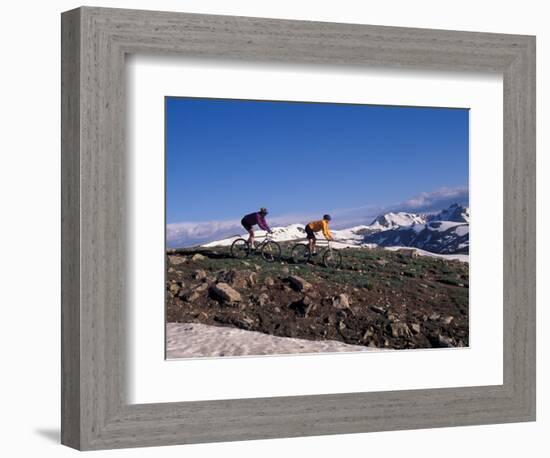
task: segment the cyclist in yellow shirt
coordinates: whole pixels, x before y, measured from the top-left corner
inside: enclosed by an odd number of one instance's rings
[[[315,251],[316,239],[315,232],[323,231],[322,232],[324,236],[327,240],[333,240],[333,237],[329,229],[329,221],[331,221],[331,215],[325,214],[322,220],[314,221],[307,224],[305,228],[307,238],[309,242],[309,246],[310,252],[313,256],[317,254]]]

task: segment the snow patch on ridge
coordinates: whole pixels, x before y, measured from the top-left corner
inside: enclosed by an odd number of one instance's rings
[[[431,255],[448,259],[468,260],[469,234],[469,209],[458,205],[454,204],[447,209],[433,215],[420,215],[404,212],[393,212],[381,215],[374,219],[370,225],[361,225],[339,230],[331,229],[334,239],[334,248],[370,248],[378,246],[394,250],[405,247],[416,249],[422,255]],[[272,237],[276,242],[307,241],[304,224],[291,224],[287,226],[274,227]],[[247,238],[249,234],[237,234],[231,237],[207,243],[201,246],[205,247],[229,246],[238,238]],[[257,240],[261,241],[266,235],[265,231],[255,230]],[[321,242],[325,239],[320,233],[318,238]],[[454,218],[451,220],[443,220],[444,217]]]

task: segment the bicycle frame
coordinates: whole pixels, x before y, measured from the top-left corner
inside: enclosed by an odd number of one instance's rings
[[[332,251],[333,249],[333,247],[331,245],[331,241],[327,240],[326,239],[326,244],[321,245],[320,247],[323,254],[327,252],[328,251]]]
[[[273,235],[271,234],[267,233],[264,235],[253,238],[256,240],[258,240],[258,246],[262,246],[268,242],[273,240]]]
[[[332,240],[322,239],[317,239],[316,242],[316,246],[320,248],[320,250],[324,251],[333,249],[331,245],[331,244],[333,241]]]

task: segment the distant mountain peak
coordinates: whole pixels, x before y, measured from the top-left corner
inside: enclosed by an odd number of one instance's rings
[[[468,253],[469,247],[469,208],[455,203],[436,213],[424,215],[402,212],[393,212],[378,216],[369,227],[371,231],[365,231],[364,243],[372,243],[382,246],[407,246],[414,247],[437,253]]]
[[[452,203],[448,208],[444,209],[438,213],[432,214],[427,216],[426,221],[441,221],[464,222],[469,223],[470,215],[469,208],[464,206],[457,203]]]
[[[410,226],[416,224],[423,224],[427,221],[421,215],[405,212],[390,212],[378,216],[371,222],[370,227],[374,229],[386,230],[406,226]]]

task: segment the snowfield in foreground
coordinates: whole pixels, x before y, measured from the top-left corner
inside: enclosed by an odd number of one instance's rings
[[[175,359],[203,357],[246,356],[294,354],[345,352],[368,351],[385,351],[381,349],[371,348],[364,346],[346,344],[342,342],[329,340],[319,341],[285,337],[279,337],[258,332],[234,328],[214,326],[198,323],[166,323],[166,359]]]

